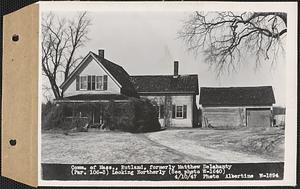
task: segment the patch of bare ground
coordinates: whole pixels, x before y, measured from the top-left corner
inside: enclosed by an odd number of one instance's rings
[[[268,128],[258,127],[256,128],[239,128],[222,130],[210,129],[203,129],[167,130],[163,133],[152,133],[148,135],[152,140],[159,141],[168,147],[176,149],[187,154],[191,154],[200,156],[204,158],[210,159],[214,162],[233,162],[237,163],[250,162],[269,162],[284,161],[284,128],[276,128],[270,127]],[[177,140],[176,144],[171,142]]]

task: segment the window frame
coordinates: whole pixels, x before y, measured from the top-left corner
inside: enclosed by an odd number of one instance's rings
[[[159,105],[155,105],[155,106],[157,113],[157,118],[160,119],[164,119],[165,117],[165,109],[163,104],[157,104]]]
[[[88,113],[80,111],[79,112],[79,118],[88,118],[89,114],[88,116]],[[86,115],[85,116],[85,114],[86,114]]]
[[[165,106],[162,104],[160,104],[159,107],[159,114],[158,118],[160,119],[164,119],[165,117]]]
[[[156,112],[157,114],[157,118],[160,119],[160,109],[159,105],[155,105]]]
[[[178,118],[183,119],[183,105],[176,105],[175,108],[175,118]],[[179,106],[181,109],[181,116],[178,116],[178,112],[179,114],[178,110]]]
[[[96,90],[96,75],[91,75],[91,89],[92,91]]]
[[[76,85],[76,90],[85,91],[103,91],[107,90],[108,86],[107,87],[108,83],[107,79],[106,81],[106,90],[105,88],[105,84],[104,79],[105,81],[105,75],[79,75],[78,78],[79,76],[78,82],[79,82],[78,86],[78,90]],[[99,80],[97,82],[97,79],[101,79]],[[89,83],[89,79],[90,77],[90,81]],[[98,85],[99,84],[100,84],[102,85]],[[100,88],[98,87],[100,86]],[[77,80],[76,81],[77,83]]]
[[[104,89],[104,75],[97,75],[95,78],[95,90],[98,91],[103,91]],[[98,88],[97,85],[99,82],[98,83],[97,78],[101,78],[101,85],[100,86],[102,87]]]
[[[79,90],[81,90],[86,91],[88,88],[88,75],[81,75],[83,76],[79,76]],[[85,82],[85,88],[82,87]],[[82,82],[83,78],[85,78],[85,79],[84,83],[83,80]]]

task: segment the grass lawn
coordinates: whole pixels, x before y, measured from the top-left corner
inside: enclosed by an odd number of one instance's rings
[[[110,164],[119,163],[188,163],[223,162],[242,163],[279,161],[283,161],[284,148],[284,130],[280,128],[258,128],[254,129],[248,128],[243,128],[232,130],[223,130],[205,129],[188,128],[184,129],[172,129],[150,133],[135,134],[122,132],[110,131],[99,131],[71,133],[68,136],[61,133],[48,132],[42,134],[42,163],[72,163],[77,164],[89,163],[93,164],[100,163],[106,163]]]
[[[80,164],[85,163],[89,163],[93,164],[100,163],[106,163],[110,164],[117,163],[151,163],[194,162],[198,160],[202,161],[201,157],[198,159],[186,156],[185,154],[154,142],[150,140],[143,134],[134,134],[122,132],[104,131],[100,131],[96,132],[89,132],[73,133],[69,135],[66,135],[58,133],[46,133],[42,134],[42,163],[76,163]]]

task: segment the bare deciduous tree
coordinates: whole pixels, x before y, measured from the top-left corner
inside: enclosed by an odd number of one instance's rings
[[[236,68],[241,62],[240,57],[249,54],[256,56],[256,65],[261,65],[261,58],[271,61],[272,65],[275,61],[279,51],[283,50],[281,40],[287,32],[287,14],[280,12],[245,12],[241,13],[225,12],[210,12],[206,13],[202,12],[194,12],[185,23],[182,29],[179,33],[179,37],[184,39],[188,47],[188,49],[196,53],[196,56],[202,49],[205,56],[205,61],[216,71],[218,76],[226,71],[230,72],[237,69]]]
[[[42,50],[42,65],[43,75],[47,77],[49,82],[51,86],[51,89],[56,99],[63,97],[63,94],[59,87],[60,82],[66,80],[66,79],[81,57],[76,57],[75,54],[76,50],[87,42],[88,38],[88,29],[91,24],[91,20],[87,17],[87,13],[85,12],[79,14],[74,20],[68,20],[59,18],[51,13],[50,13],[42,17],[42,40],[41,44]],[[58,75],[59,71],[63,73],[63,79],[59,82]]]

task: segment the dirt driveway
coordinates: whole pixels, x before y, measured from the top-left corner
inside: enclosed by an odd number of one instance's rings
[[[89,163],[106,163],[110,164],[119,163],[194,163],[221,162],[230,162],[234,163],[247,162],[260,162],[283,161],[283,133],[280,129],[262,131],[244,130],[231,131],[225,130],[209,130],[188,128],[190,129],[174,129],[157,132],[141,134],[136,134],[121,132],[104,131],[80,133],[72,133],[68,136],[61,133],[42,133],[42,163],[76,163],[80,164]],[[269,144],[272,144],[271,148]]]
[[[206,130],[202,129],[178,130],[167,130],[163,132],[159,132],[147,134],[147,137],[152,140],[174,150],[179,151],[189,156],[191,155],[207,159],[211,162],[226,163],[230,162],[235,163],[244,163],[249,162],[253,163],[260,162],[270,162],[283,161],[283,156],[284,152],[283,148],[284,144],[284,137],[280,130],[277,128],[267,131],[261,128],[261,130],[246,129],[232,130],[214,130],[210,129]]]

